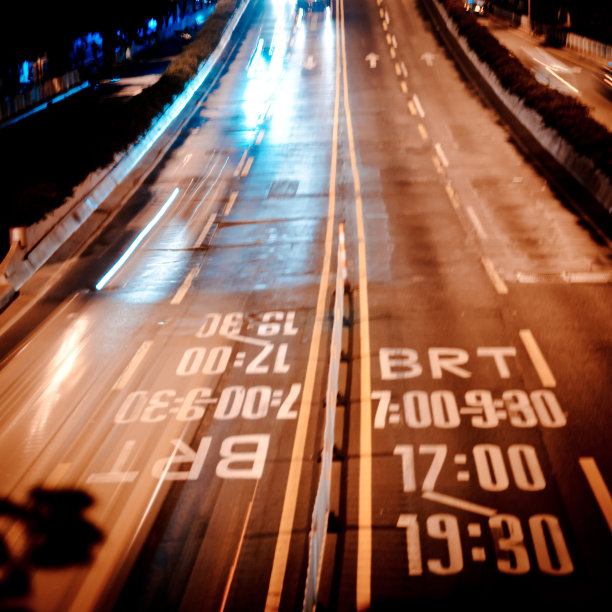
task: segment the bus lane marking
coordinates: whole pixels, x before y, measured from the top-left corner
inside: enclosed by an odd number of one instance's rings
[[[590,487],[602,512],[610,530],[612,533],[612,497],[593,457],[583,457],[579,459],[579,463],[584,473]]]
[[[556,380],[543,354],[530,329],[523,329],[519,331],[519,335],[524,345],[543,386],[549,388],[556,387]]]

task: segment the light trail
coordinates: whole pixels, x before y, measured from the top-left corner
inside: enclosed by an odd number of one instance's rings
[[[96,290],[100,291],[121,268],[127,261],[132,254],[159,221],[171,205],[176,198],[180,191],[177,186],[161,208],[142,231],[138,235],[121,257],[107,272],[98,282],[95,286]]]

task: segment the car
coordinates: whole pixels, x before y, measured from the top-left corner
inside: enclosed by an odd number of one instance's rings
[[[601,83],[604,89],[610,94],[612,94],[612,60],[603,67],[601,75]]]
[[[297,9],[301,8],[306,12],[311,11],[309,12],[325,11],[326,9],[331,7],[331,0],[297,0]]]
[[[464,5],[465,11],[473,13],[477,15],[485,15],[488,11],[487,0],[465,0]]]

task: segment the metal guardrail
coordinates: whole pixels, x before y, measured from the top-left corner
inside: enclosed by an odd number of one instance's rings
[[[303,612],[315,610],[316,606],[330,507],[331,472],[334,444],[335,414],[337,402],[344,316],[344,288],[346,281],[346,254],[344,230],[344,224],[340,222],[338,230],[339,239],[333,323],[330,348],[330,361],[326,394],[326,414],[319,482],[315,499],[309,536],[309,556],[303,606]]]

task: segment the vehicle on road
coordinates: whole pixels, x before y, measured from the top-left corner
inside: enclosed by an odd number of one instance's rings
[[[465,11],[473,13],[477,15],[484,15],[488,13],[487,0],[465,0],[464,5]]]

